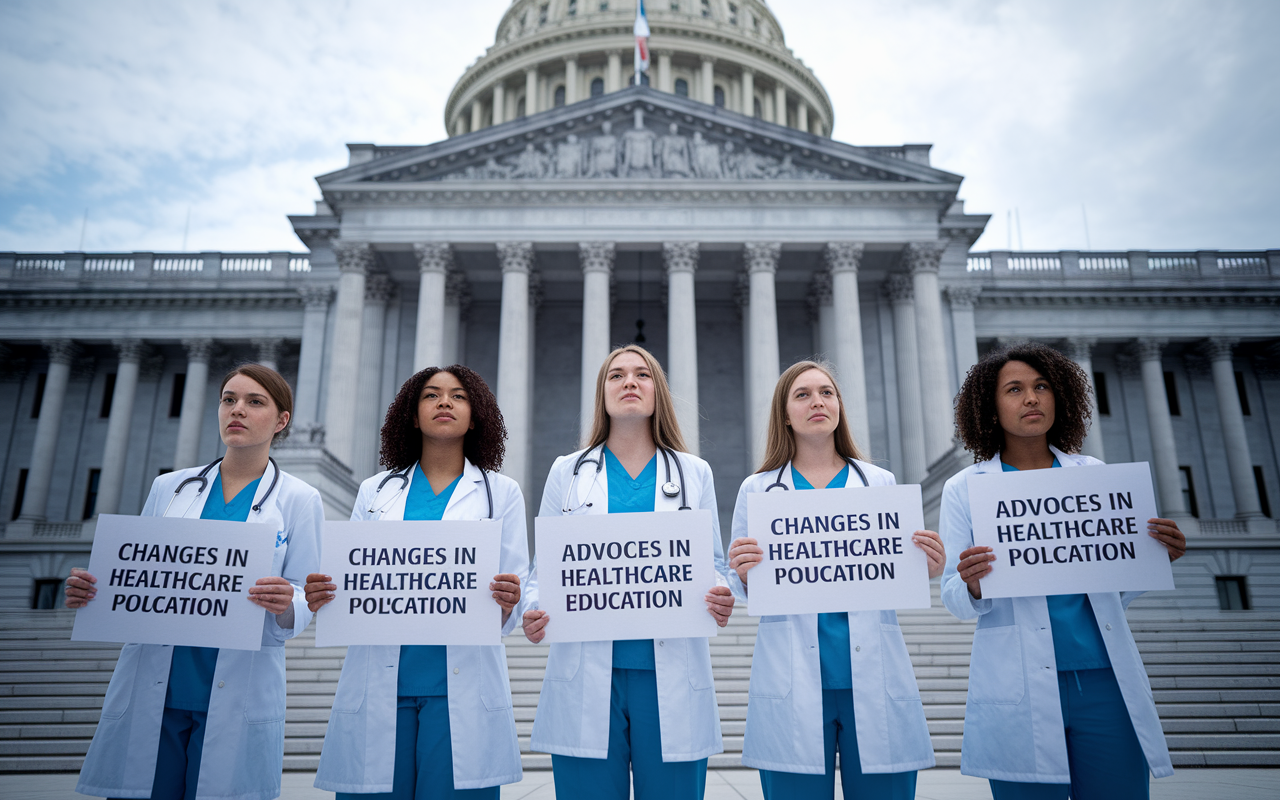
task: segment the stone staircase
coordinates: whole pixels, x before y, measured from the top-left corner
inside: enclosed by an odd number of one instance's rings
[[[1175,766],[1280,766],[1280,614],[1263,612],[1195,613],[1134,609],[1129,618],[1145,662]],[[113,645],[69,642],[72,611],[0,611],[0,773],[77,771],[88,747],[119,648]],[[941,606],[936,600],[932,609],[898,612],[923,698],[939,766],[958,766],[973,623],[958,623]],[[315,770],[344,653],[340,648],[316,649],[311,631],[289,643],[285,770]],[[741,607],[711,646],[726,753],[710,758],[711,767],[739,767],[756,622]],[[550,757],[527,749],[548,647],[532,645],[521,636],[506,638],[516,720],[526,769],[549,769]]]

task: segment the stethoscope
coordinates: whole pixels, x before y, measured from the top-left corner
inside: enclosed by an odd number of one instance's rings
[[[682,465],[675,452],[659,446],[657,451],[662,454],[667,481],[660,487],[663,495],[669,498],[681,497],[678,510],[692,510],[688,504]],[[562,506],[562,513],[571,513],[579,508],[593,506],[589,501],[575,506],[570,506],[570,500],[573,496],[574,487],[579,478],[579,472],[584,464],[594,463],[596,477],[603,470],[603,446],[587,449],[579,456],[574,466],[570,482]],[[674,460],[680,484],[672,482],[671,461]],[[595,458],[590,457],[593,452],[599,452]]]
[[[783,483],[781,479],[784,471],[790,462],[781,466],[775,476],[775,482],[765,488],[765,493],[775,488],[782,488],[790,491],[790,487]],[[863,471],[854,458],[845,457],[844,459],[853,469],[857,474],[865,487],[869,487],[868,481]]]
[[[409,485],[412,469],[417,465],[417,461],[399,471],[391,471],[379,484],[374,496],[375,500],[381,493],[386,484],[394,479],[400,480],[400,486],[394,494],[380,506],[375,508],[372,504],[368,509],[368,513],[381,515]],[[494,506],[490,482],[486,469],[479,468],[484,482],[489,510],[487,519],[494,519]]]
[[[187,485],[194,482],[199,484],[196,496],[197,500],[208,487],[207,474],[224,459],[220,457],[203,468],[197,475],[183,480],[176,488],[162,516],[166,516],[173,503]],[[252,511],[260,513],[264,504],[277,486],[280,471],[273,457],[269,457],[269,462],[273,470],[273,476],[267,491],[258,502],[252,506]]]

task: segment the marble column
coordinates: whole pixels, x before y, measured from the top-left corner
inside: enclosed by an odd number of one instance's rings
[[[1181,478],[1174,434],[1164,379],[1161,354],[1167,340],[1141,337],[1135,344],[1134,353],[1139,360],[1152,445],[1152,466],[1155,472],[1159,508],[1162,516],[1180,521],[1190,516],[1182,492]]]
[[[48,495],[50,488],[63,407],[65,401],[72,363],[79,350],[70,339],[44,341],[49,358],[45,386],[40,406],[24,498],[19,517],[21,521],[37,522],[46,520]]]
[[[699,258],[699,245],[695,242],[668,242],[663,245],[664,262],[668,281],[667,297],[668,335],[667,371],[675,406],[677,420],[689,450],[696,455],[700,453],[700,414],[698,384],[698,365],[695,276]]]
[[[483,104],[479,97],[472,101],[471,110],[471,132],[475,132],[479,130],[483,127]]]
[[[527,478],[530,449],[530,423],[527,398],[529,382],[528,341],[531,332],[529,308],[529,279],[534,259],[533,245],[529,241],[497,244],[498,256],[502,271],[502,284],[499,339],[497,400],[504,416],[508,437],[503,472],[518,482],[524,490],[528,491]]]
[[[444,312],[443,353],[439,361],[443,365],[453,365],[464,361],[463,355],[465,348],[464,324],[470,303],[470,291],[469,284],[464,273],[457,270],[452,270],[446,275]]]
[[[505,86],[503,82],[499,81],[494,86],[492,96],[493,111],[492,118],[493,125],[498,125],[505,121],[505,109],[506,102],[505,93]]]
[[[172,467],[175,471],[199,465],[199,447],[208,390],[209,364],[214,345],[213,339],[190,339],[182,341],[188,358],[175,450]]]
[[[570,105],[578,101],[578,61],[576,57],[565,58],[565,104]]]
[[[742,113],[749,117],[754,116],[754,72],[748,68],[743,68],[741,81],[742,91]]]
[[[816,271],[813,276],[807,300],[811,316],[811,322],[814,326],[814,344],[815,352],[825,359],[834,362],[836,345],[836,325],[833,304],[833,286],[832,275],[829,268]]]
[[[580,262],[583,273],[583,306],[579,439],[585,442],[592,428],[595,402],[596,380],[599,371],[610,350],[610,280],[615,261],[615,244],[611,242],[584,242],[579,245]]]
[[[787,91],[785,87],[780,81],[775,84],[774,111],[775,123],[784,126],[788,125],[787,102]]]
[[[310,286],[298,290],[304,302],[304,314],[297,383],[295,395],[295,416],[292,433],[304,431],[309,435],[320,429],[319,407],[328,309],[334,295],[333,288],[325,286]]]
[[[256,338],[251,341],[256,350],[256,363],[274,370],[279,371],[279,363],[282,356],[285,343],[283,338]]]
[[[1097,340],[1093,337],[1073,337],[1066,340],[1067,355],[1084,371],[1090,386],[1089,403],[1092,422],[1081,449],[1083,454],[1105,461],[1105,450],[1102,436],[1101,423],[1094,384],[1091,352]]]
[[[862,243],[841,242],[827,244],[824,253],[826,264],[831,274],[834,332],[834,340],[831,355],[836,366],[846,411],[855,441],[863,448],[869,447],[869,420],[858,284],[858,272],[864,248]]]
[[[778,335],[775,278],[780,256],[781,243],[749,243],[744,246],[744,259],[749,277],[749,325],[750,357],[747,373],[751,389],[752,413],[747,425],[752,440],[751,459],[753,464],[760,464],[764,454],[770,401],[778,378],[780,361]]]
[[[525,73],[525,112],[526,116],[531,116],[539,111],[538,102],[538,71],[536,67],[529,67]]]
[[[453,257],[450,245],[442,243],[416,243],[414,247],[419,269],[419,285],[417,319],[413,368],[415,373],[429,366],[447,366],[444,358],[446,284],[448,272],[453,267]]]
[[[362,321],[355,424],[353,432],[353,456],[350,463],[356,480],[360,481],[376,473],[379,460],[380,432],[385,411],[381,404],[381,396],[387,303],[394,293],[394,284],[388,275],[372,273],[366,280]]]
[[[146,350],[146,344],[139,340],[119,340],[114,342],[119,358],[106,435],[95,515],[118,513],[127,461],[129,443],[133,438],[131,428],[141,361]]]
[[[704,103],[714,105],[714,67],[715,59],[708,56],[702,56],[700,60],[701,70],[700,88],[701,98]]]
[[[658,82],[657,88],[664,92],[673,93],[674,89],[671,70],[671,59],[672,55],[671,51],[662,50],[657,52],[658,60],[658,68],[657,72]]]
[[[797,105],[797,129],[805,132],[809,132],[808,104],[803,99],[799,99]]]
[[[1239,340],[1216,337],[1206,341],[1202,347],[1210,360],[1222,430],[1222,434],[1238,519],[1264,521],[1243,414],[1236,382],[1232,358],[1233,349]]]
[[[743,442],[749,459],[754,459],[753,430],[751,424],[754,407],[754,388],[751,382],[749,368],[751,361],[750,292],[750,276],[745,272],[741,272],[734,290],[733,299],[739,323],[742,342],[743,407]],[[753,461],[750,466],[753,471],[759,463]]]
[[[353,468],[354,434],[360,357],[362,346],[363,317],[366,277],[375,261],[373,246],[368,243],[339,240],[334,246],[340,272],[335,311],[335,320],[326,394],[325,431],[326,448],[344,465]]]
[[[951,449],[953,440],[954,416],[943,330],[941,300],[938,279],[940,260],[944,246],[942,242],[909,243],[904,250],[905,265],[912,278],[919,353],[925,445],[926,467]]]
[[[946,291],[952,314],[953,336],[958,382],[962,386],[969,371],[978,361],[978,355],[974,309],[978,297],[981,291],[980,287],[960,286],[950,286]]]
[[[900,482],[908,484],[919,483],[926,475],[928,466],[923,425],[923,406],[917,325],[913,283],[909,276],[897,274],[890,276],[884,287],[893,309],[894,349],[897,380],[900,428],[902,444],[903,462],[899,467]]]
[[[618,91],[622,88],[621,69],[621,53],[617,51],[612,51],[607,54],[606,83],[606,92],[611,92]]]
[[[532,268],[528,277],[529,282],[528,301],[528,336],[526,340],[526,366],[525,417],[528,421],[526,426],[528,443],[526,449],[529,455],[525,459],[526,478],[531,478],[532,450],[532,420],[534,416],[537,355],[537,326],[540,310],[544,297],[541,272]]]

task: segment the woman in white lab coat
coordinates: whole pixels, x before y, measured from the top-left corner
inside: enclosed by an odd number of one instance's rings
[[[1171,762],[1145,670],[1125,617],[1126,606],[1141,593],[1127,592],[983,599],[980,579],[1000,567],[991,548],[974,546],[967,481],[970,475],[1036,469],[1071,468],[1102,463],[1078,453],[1089,425],[1089,379],[1074,362],[1046,345],[1027,343],[992,351],[970,370],[956,401],[957,432],[978,463],[953,476],[944,486],[940,526],[949,554],[942,587],[943,602],[958,619],[978,619],[971,656],[961,764],[962,773],[989,778],[995,800],[1065,800],[1068,796],[1093,800],[1145,798],[1149,793],[1149,772],[1160,778],[1172,774]],[[1171,561],[1185,554],[1185,538],[1172,519],[1148,519],[1148,533],[1167,547]]]
[[[833,797],[836,750],[840,750],[843,793],[846,798],[914,798],[917,771],[935,763],[918,687],[894,610],[761,617],[753,656],[743,754],[743,765],[758,768],[766,800]],[[865,461],[852,437],[840,391],[829,365],[803,360],[787,369],[777,382],[771,402],[766,456],[759,470],[743,482],[735,506],[730,561],[730,584],[738,598],[746,601],[750,569],[764,558],[759,541],[747,535],[748,494],[756,492],[894,485],[894,475]],[[940,575],[946,558],[938,533],[923,530],[912,533],[912,541],[926,554],[930,578]]]
[[[430,797],[498,800],[501,785],[520,781],[522,773],[504,646],[393,646],[349,646],[339,682],[314,785],[336,793],[339,800],[347,797],[404,800]],[[351,520],[500,520],[502,525],[499,573],[488,585],[502,610],[502,634],[511,632],[519,620],[520,587],[528,572],[525,505],[517,482],[500,473],[507,432],[496,400],[482,378],[468,367],[426,368],[406,381],[388,410],[382,433],[382,463],[390,468],[362,482]],[[330,575],[308,575],[307,596],[313,611],[328,602],[336,587]]]
[[[287,382],[273,369],[249,363],[232,370],[222,381],[218,414],[220,436],[227,447],[226,456],[205,467],[180,470],[160,476],[154,482],[141,515],[270,523],[278,530],[271,573],[249,589],[251,601],[264,608],[261,651],[127,644],[122,650],[105,697],[101,718],[81,771],[77,793],[118,798],[268,800],[280,795],[286,698],[284,641],[303,631],[311,620],[302,589],[305,575],[318,566],[323,507],[317,490],[279,469],[269,455],[271,443],[287,435],[292,409],[292,394]],[[67,606],[77,608],[94,599],[96,577],[77,568],[67,582]]]
[[[552,644],[532,734],[531,748],[551,753],[557,797],[627,800],[633,777],[637,800],[690,800],[703,797],[708,756],[723,751],[707,638],[671,638]],[[717,581],[704,598],[718,625],[726,625],[734,603],[726,584],[712,472],[704,461],[686,452],[665,375],[650,352],[633,344],[610,352],[598,374],[593,428],[585,449],[556,459],[546,481],[539,516],[709,509]],[[556,620],[537,606],[536,568],[526,591],[525,634],[538,643]]]

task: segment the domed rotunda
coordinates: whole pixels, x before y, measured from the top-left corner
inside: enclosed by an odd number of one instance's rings
[[[445,112],[446,129],[452,137],[625,88],[634,82],[633,59],[636,0],[515,0],[498,25],[495,44],[463,74],[450,95]],[[757,0],[654,0],[645,7],[651,30],[651,67],[641,80],[659,90],[829,138],[834,118],[831,100],[813,72],[787,48],[780,24],[763,1]]]

